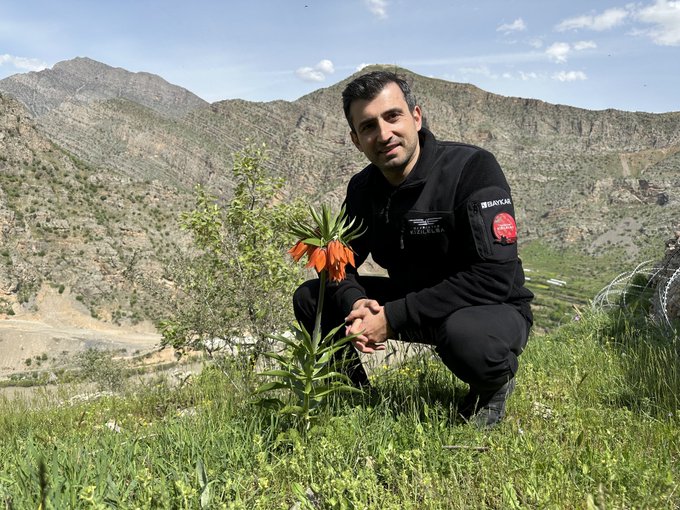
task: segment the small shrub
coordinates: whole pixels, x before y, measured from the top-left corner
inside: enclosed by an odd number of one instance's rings
[[[125,379],[124,363],[120,360],[114,358],[111,351],[93,349],[89,349],[78,355],[77,362],[81,374],[84,379],[97,385],[100,390],[118,390],[123,386]]]

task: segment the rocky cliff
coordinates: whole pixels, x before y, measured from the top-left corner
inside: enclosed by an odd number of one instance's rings
[[[255,103],[237,100],[208,103],[154,75],[130,72],[81,58],[55,65],[53,69],[11,77],[0,81],[0,216],[2,224],[5,265],[0,264],[0,284],[13,298],[33,280],[74,287],[96,314],[129,313],[142,290],[131,273],[162,279],[165,256],[184,242],[175,224],[194,184],[202,183],[224,198],[230,194],[231,155],[249,142],[267,143],[271,173],[287,178],[289,193],[340,203],[348,178],[366,163],[351,143],[339,100],[344,81],[291,102]],[[533,100],[492,95],[473,86],[428,78],[399,69],[414,88],[433,132],[442,139],[453,139],[483,146],[495,153],[513,187],[522,241],[538,240],[561,247],[572,246],[594,255],[616,250],[632,260],[653,246],[661,247],[680,214],[680,113],[652,114],[616,111],[591,111]]]
[[[138,181],[91,166],[46,138],[35,125],[24,107],[14,100],[0,94],[0,314],[9,313],[17,306],[31,308],[41,285],[50,285],[62,293],[65,288],[88,308],[93,316],[123,323],[143,319],[161,306],[159,296],[150,291],[149,281],[162,284],[168,255],[177,251],[179,245],[187,245],[177,225],[177,213],[188,206],[184,196],[160,180]]]
[[[665,254],[663,259],[659,262],[657,272],[652,280],[654,286],[655,292],[653,303],[653,314],[663,325],[673,325],[677,326],[680,322],[680,225],[679,223],[671,239],[667,240]]]

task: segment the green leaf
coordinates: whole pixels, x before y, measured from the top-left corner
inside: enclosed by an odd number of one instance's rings
[[[261,372],[257,375],[266,376],[278,377],[287,378],[296,378],[296,373],[294,372],[295,368],[294,366],[291,370],[274,369]]]
[[[317,237],[308,237],[301,240],[306,244],[311,245],[319,247],[323,246],[325,244],[322,239],[321,239]]]
[[[297,344],[298,339],[296,338],[289,338],[282,335],[277,335],[275,336],[273,335],[268,337],[272,339],[285,344],[291,347],[295,347]]]
[[[289,386],[281,382],[277,381],[272,381],[263,384],[257,388],[253,393],[256,394],[264,393],[269,391],[288,388]]]
[[[346,325],[343,323],[331,330],[324,338],[322,342],[324,344],[326,344],[330,342],[338,331]]]
[[[271,352],[266,352],[262,355],[268,358],[273,359],[284,365],[288,364],[289,363],[289,359],[277,353],[273,352],[269,351]]]
[[[275,398],[261,398],[251,402],[251,404],[256,405],[264,409],[269,409],[278,411],[286,405],[279,399]]]
[[[314,396],[317,398],[321,398],[325,397],[330,394],[337,392],[362,393],[362,390],[351,386],[345,385],[333,385],[315,393]]]
[[[304,414],[305,410],[302,406],[294,405],[288,405],[284,407],[279,411],[279,412],[283,414],[298,414],[296,415]]]

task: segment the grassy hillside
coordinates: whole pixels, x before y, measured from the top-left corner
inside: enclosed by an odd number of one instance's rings
[[[680,430],[677,413],[680,406],[679,340],[659,336],[643,322],[619,315],[588,314],[548,336],[533,336],[522,358],[517,390],[510,400],[507,419],[496,429],[481,432],[456,420],[456,406],[467,389],[427,353],[405,365],[380,368],[372,377],[373,389],[363,396],[333,401],[309,432],[302,433],[284,421],[249,404],[254,378],[228,366],[225,374],[211,366],[179,388],[160,378],[118,395],[72,398],[66,390],[49,393],[30,402],[0,401],[0,502],[11,508],[59,508],[373,508],[377,509],[504,508],[676,508],[680,503]]]
[[[626,269],[632,270],[638,260],[628,260],[624,251],[609,250],[605,255],[588,255],[572,247],[557,248],[541,241],[531,241],[520,246],[520,254],[527,279],[526,286],[536,295],[531,307],[535,317],[535,330],[541,332],[553,331],[556,327],[572,321],[590,307],[591,301],[617,274]],[[648,257],[658,260],[663,257],[662,246],[660,242],[655,253],[646,253]]]

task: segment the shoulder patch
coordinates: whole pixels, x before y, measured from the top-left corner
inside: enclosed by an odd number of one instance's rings
[[[505,212],[501,212],[494,217],[492,225],[494,236],[497,240],[504,244],[511,244],[517,242],[517,229],[515,221],[511,214]]]

